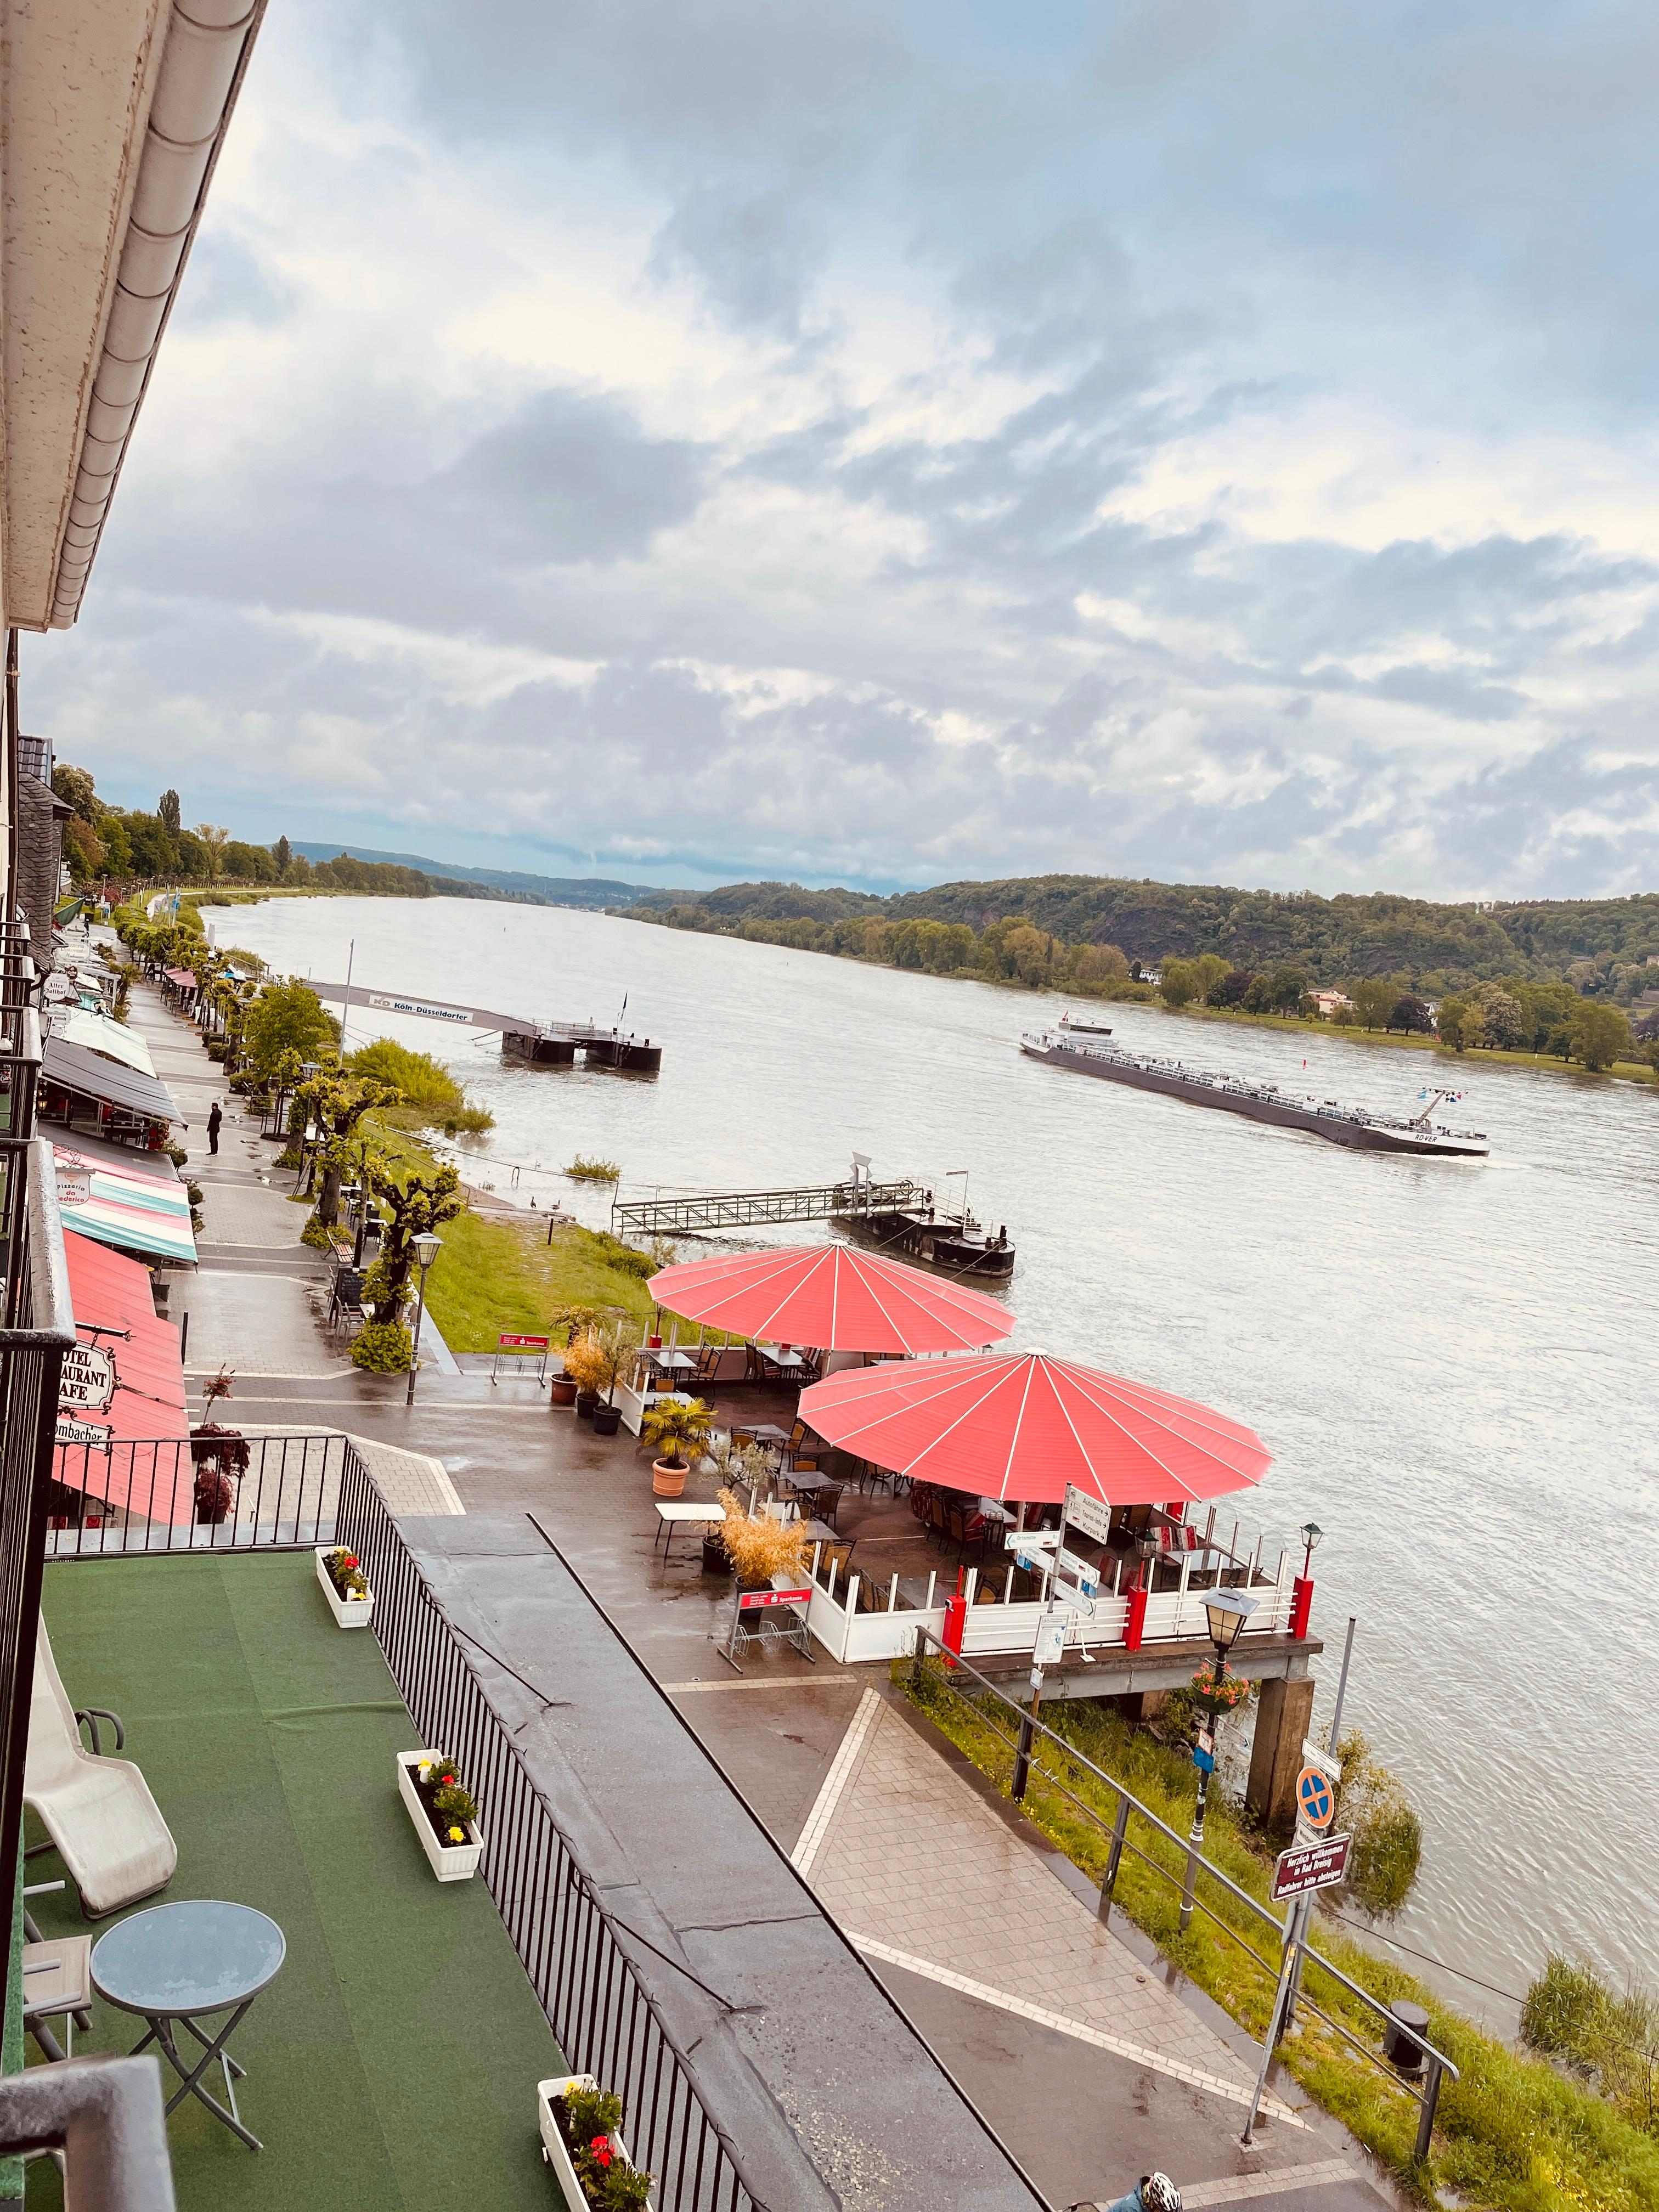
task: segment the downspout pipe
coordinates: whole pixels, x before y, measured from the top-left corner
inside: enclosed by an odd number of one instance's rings
[[[81,458],[58,561],[50,628],[68,628],[76,619],[134,422],[137,415],[265,5],[265,0],[175,0],[172,7],[98,371],[94,378]]]

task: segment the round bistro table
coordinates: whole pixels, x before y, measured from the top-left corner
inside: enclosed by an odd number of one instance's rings
[[[281,1929],[264,1913],[239,1903],[204,1900],[169,1903],[131,1915],[103,1935],[91,1951],[93,1987],[113,2007],[147,2019],[149,2028],[132,2055],[155,2043],[182,2082],[166,2106],[169,2116],[187,2095],[194,2095],[253,2150],[264,2147],[239,2118],[233,2079],[246,2074],[225,2047],[258,1995],[270,1984],[284,1962],[286,1945]],[[229,2110],[206,2092],[202,2078],[216,2060],[222,2066]],[[201,2046],[202,2056],[192,2068],[178,2049],[180,2027]],[[204,2033],[198,2020],[228,2012],[230,2017],[212,2034]]]

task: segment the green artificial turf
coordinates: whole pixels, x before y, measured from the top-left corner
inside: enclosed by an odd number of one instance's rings
[[[254,2154],[191,2099],[168,2122],[180,2212],[230,2212],[347,2205],[360,2212],[448,2212],[459,2202],[545,2209],[556,2199],[537,2144],[534,2083],[563,2069],[550,2030],[482,1881],[440,1885],[432,1875],[395,1787],[394,1753],[421,1747],[371,1632],[339,1632],[327,1611],[308,1553],[77,1563],[47,1569],[44,1604],[58,1666],[72,1703],[112,1706],[179,1845],[179,1867],[158,1899],[226,1898],[257,1906],[279,1923],[288,1942],[285,1966],[238,2030],[231,2049],[250,2071],[236,2087],[244,2120],[266,2147]],[[143,2025],[100,2003],[76,2051],[129,2050]],[[77,1932],[82,1925],[73,1891],[33,1900],[43,1935]],[[30,2167],[28,2203],[60,2203],[56,2170],[46,2160]],[[31,1882],[63,1872],[54,1854],[29,1862]]]

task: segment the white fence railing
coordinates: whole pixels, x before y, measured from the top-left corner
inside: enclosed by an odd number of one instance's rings
[[[874,1662],[911,1654],[918,1625],[942,1638],[946,1608],[938,1592],[938,1575],[930,1576],[927,1601],[920,1607],[901,1601],[896,1575],[872,1582],[854,1569],[839,1587],[835,1566],[821,1571],[822,1545],[814,1547],[807,1625],[817,1641],[841,1663]],[[978,1570],[968,1570],[962,1653],[968,1657],[1028,1654],[1035,1650],[1038,1625],[1048,1608],[1040,1601],[978,1602]],[[1139,1648],[1179,1641],[1207,1642],[1203,1589],[1188,1587],[1192,1569],[1184,1565],[1180,1589],[1147,1596]],[[1126,1647],[1131,1606],[1127,1595],[1103,1593],[1095,1602],[1092,1616],[1070,1613],[1065,1647],[1079,1652]],[[1282,1557],[1273,1575],[1258,1568],[1249,1589],[1258,1607],[1243,1632],[1245,1638],[1286,1632],[1290,1626],[1295,1577],[1290,1564]]]

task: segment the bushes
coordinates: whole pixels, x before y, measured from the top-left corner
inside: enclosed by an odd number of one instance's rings
[[[1367,1738],[1355,1730],[1345,1735],[1336,1751],[1344,1768],[1337,1795],[1334,1824],[1353,1835],[1346,1887],[1367,1912],[1389,1918],[1401,1908],[1415,1881],[1421,1856],[1422,1824],[1398,1779],[1372,1756]]]
[[[449,1070],[430,1054],[410,1050],[390,1040],[379,1040],[350,1054],[349,1072],[396,1087],[410,1112],[410,1120],[418,1124],[440,1123],[447,1133],[483,1132],[494,1127],[494,1117],[486,1109],[469,1103],[461,1087]]]
[[[1526,2045],[1593,2084],[1626,2120],[1649,2135],[1659,2137],[1659,1996],[1633,1982],[1619,1996],[1589,1963],[1553,1954],[1528,1988],[1522,2015],[1522,2037]]]
[[[382,1373],[407,1373],[413,1360],[413,1343],[410,1331],[398,1322],[374,1322],[366,1324],[353,1343],[351,1356],[354,1365],[367,1371]]]
[[[301,1242],[310,1248],[331,1254],[333,1243],[327,1229],[314,1211],[308,1218],[301,1232]]]

